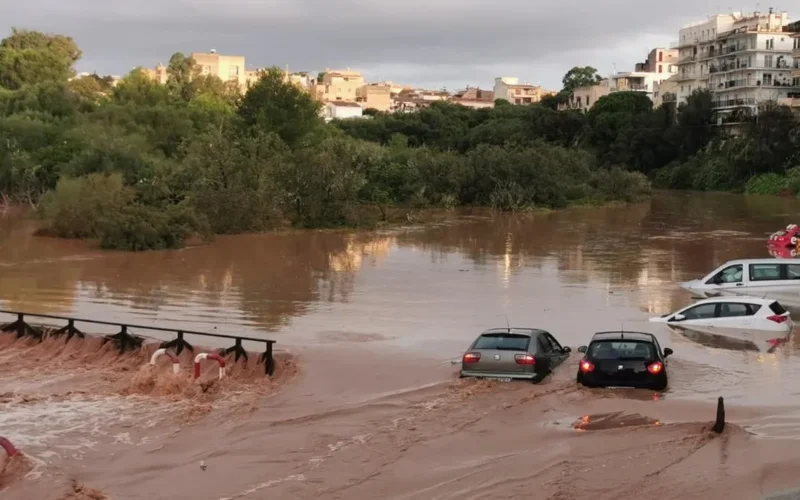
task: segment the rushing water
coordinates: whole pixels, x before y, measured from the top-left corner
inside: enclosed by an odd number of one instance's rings
[[[550,329],[565,345],[581,345],[594,331],[624,327],[651,330],[676,350],[672,393],[685,396],[718,393],[756,404],[786,404],[785,396],[795,391],[775,382],[800,375],[797,341],[769,356],[707,348],[647,322],[647,318],[687,305],[692,298],[675,283],[703,275],[727,259],[767,256],[766,235],[794,220],[800,208],[797,200],[722,194],[659,193],[646,203],[621,207],[585,208],[533,215],[470,215],[436,227],[402,229],[376,233],[352,232],[309,232],[221,237],[209,245],[175,251],[132,253],[98,251],[83,243],[33,236],[30,222],[8,219],[0,227],[0,297],[1,308],[200,330],[213,330],[276,338],[281,346],[344,345],[354,342],[373,342],[377,347],[406,348],[445,360],[455,357],[481,329],[507,324]]]
[[[752,458],[754,443],[735,433],[719,452],[704,447],[707,439],[696,423],[709,417],[708,405],[721,395],[733,403],[732,421],[760,437],[800,438],[800,392],[791,381],[800,377],[800,343],[794,338],[769,355],[704,345],[646,320],[689,304],[692,299],[676,282],[702,276],[726,260],[767,256],[767,234],[796,220],[798,200],[722,194],[658,193],[645,203],[627,206],[576,209],[528,215],[468,214],[441,225],[372,232],[308,232],[220,237],[210,244],[177,251],[134,253],[100,251],[87,243],[34,236],[31,221],[0,218],[0,308],[6,309],[275,338],[280,349],[298,354],[303,381],[261,403],[260,412],[208,417],[193,433],[147,435],[137,445],[125,419],[112,424],[109,416],[116,412],[137,421],[154,417],[135,400],[78,398],[49,389],[61,383],[52,374],[35,378],[36,367],[6,382],[6,419],[0,422],[36,458],[128,499],[174,491],[174,477],[184,477],[185,490],[216,498],[260,497],[325,498],[373,498],[376,491],[397,498],[455,497],[453,476],[527,478],[518,463],[534,463],[553,474],[519,484],[548,484],[556,498],[575,498],[610,480],[587,450],[610,446],[645,476],[658,473],[669,486],[688,478],[685,489],[710,482],[696,471],[720,460],[720,479],[736,469],[740,483],[726,483],[730,489],[758,483],[772,457],[786,457],[776,470],[794,478],[795,447],[761,448],[764,456]],[[548,328],[564,345],[584,345],[595,331],[621,328],[650,331],[676,352],[670,360],[671,389],[664,395],[574,391],[575,358],[568,362],[532,397],[529,384],[508,384],[485,393],[486,386],[440,387],[455,377],[451,363],[482,329],[506,325]],[[650,422],[652,417],[679,423],[660,434],[634,431],[665,453],[637,458],[640,445],[615,438],[572,447],[568,436],[552,429],[587,414],[618,411],[649,413],[622,421]],[[598,478],[578,488],[569,483],[575,462]],[[520,447],[520,432],[549,448]],[[635,489],[638,475],[625,473],[614,480]],[[214,464],[199,477],[194,461],[200,456]],[[152,408],[157,416],[175,409],[160,399]],[[389,468],[378,489],[367,481]],[[64,421],[62,428],[52,428],[54,414]],[[36,422],[51,422],[43,433]],[[146,448],[164,439],[168,446]],[[70,441],[84,435],[85,446]],[[78,449],[71,458],[59,451]],[[675,468],[675,456],[687,462]],[[621,490],[607,491],[615,499]]]

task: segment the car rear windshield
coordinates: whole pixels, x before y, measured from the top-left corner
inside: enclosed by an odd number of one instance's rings
[[[777,315],[781,315],[787,312],[785,308],[779,303],[776,301],[770,304],[770,306],[769,306],[773,313]]]
[[[530,336],[524,335],[503,333],[505,334],[484,334],[479,337],[475,344],[474,349],[499,350],[512,350],[527,351],[530,340]]]
[[[634,360],[646,360],[655,358],[655,349],[652,343],[641,341],[617,340],[605,340],[592,343],[589,349],[590,358],[597,360],[623,360],[627,359]]]

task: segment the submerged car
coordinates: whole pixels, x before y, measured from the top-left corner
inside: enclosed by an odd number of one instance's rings
[[[485,331],[473,342],[462,358],[461,377],[474,377],[505,380],[522,379],[537,382],[541,380],[568,357],[571,351],[570,347],[563,347],[548,331],[531,328],[497,328]]]
[[[727,297],[702,300],[675,312],[658,317],[650,318],[650,322],[663,323],[673,328],[692,330],[709,334],[730,337],[738,341],[752,343],[758,351],[769,351],[789,337],[793,327],[793,322],[790,314],[777,300],[751,297]]]
[[[705,298],[729,295],[768,297],[781,301],[784,305],[800,307],[800,262],[784,259],[766,258],[764,259],[748,259],[736,260],[727,262],[702,278],[681,283],[681,287]]]
[[[674,353],[669,347],[662,350],[657,338],[650,333],[621,331],[595,333],[588,346],[582,346],[577,350],[585,355],[578,364],[577,383],[590,387],[613,387],[644,388],[660,391],[668,388],[667,357]]]
[[[798,244],[800,241],[800,226],[793,224],[789,224],[785,230],[781,230],[774,233],[768,238],[768,246],[786,248],[798,248]]]

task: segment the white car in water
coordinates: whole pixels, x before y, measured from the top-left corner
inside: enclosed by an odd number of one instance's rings
[[[790,314],[777,300],[749,297],[726,297],[701,300],[678,311],[649,319],[655,323],[663,323],[677,329],[698,331],[698,332],[727,337],[751,343],[760,351],[768,351],[788,338],[794,326]]]
[[[729,295],[739,295],[761,297],[769,297],[779,300],[787,305],[800,307],[800,261],[783,259],[767,258],[763,259],[749,259],[730,261],[720,266],[703,278],[680,283],[682,288],[705,297],[713,297]]]

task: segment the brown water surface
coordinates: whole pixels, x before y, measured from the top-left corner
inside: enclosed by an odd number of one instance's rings
[[[102,252],[87,243],[35,237],[30,221],[0,220],[0,308],[274,338],[300,361],[301,376],[235,419],[223,406],[187,426],[171,419],[174,401],[158,401],[149,417],[129,396],[92,400],[85,397],[26,402],[0,397],[0,435],[11,435],[32,458],[118,498],[481,498],[510,497],[537,484],[544,498],[574,498],[585,493],[614,499],[659,475],[665,482],[687,480],[667,498],[695,498],[694,494],[755,494],[790,484],[800,456],[793,444],[800,434],[800,343],[794,338],[769,355],[707,346],[646,321],[692,302],[676,283],[701,276],[728,259],[767,256],[766,235],[796,220],[800,207],[798,200],[723,194],[659,193],[645,203],[627,206],[575,209],[535,215],[470,214],[437,226],[370,232],[309,232],[221,237],[211,244],[177,251],[140,253]],[[575,388],[576,355],[540,386],[454,380],[456,368],[450,365],[482,329],[507,325],[546,328],[567,346],[584,345],[595,331],[623,328],[650,331],[676,352],[670,363],[671,389],[662,395],[636,391],[591,391]],[[730,426],[724,439],[711,438],[706,428],[718,396],[726,397]],[[0,381],[0,394],[36,392],[19,377]],[[152,422],[153,432],[130,428],[131,419]],[[610,474],[598,467],[598,459],[627,471]],[[108,421],[115,412],[124,412],[129,420]]]

